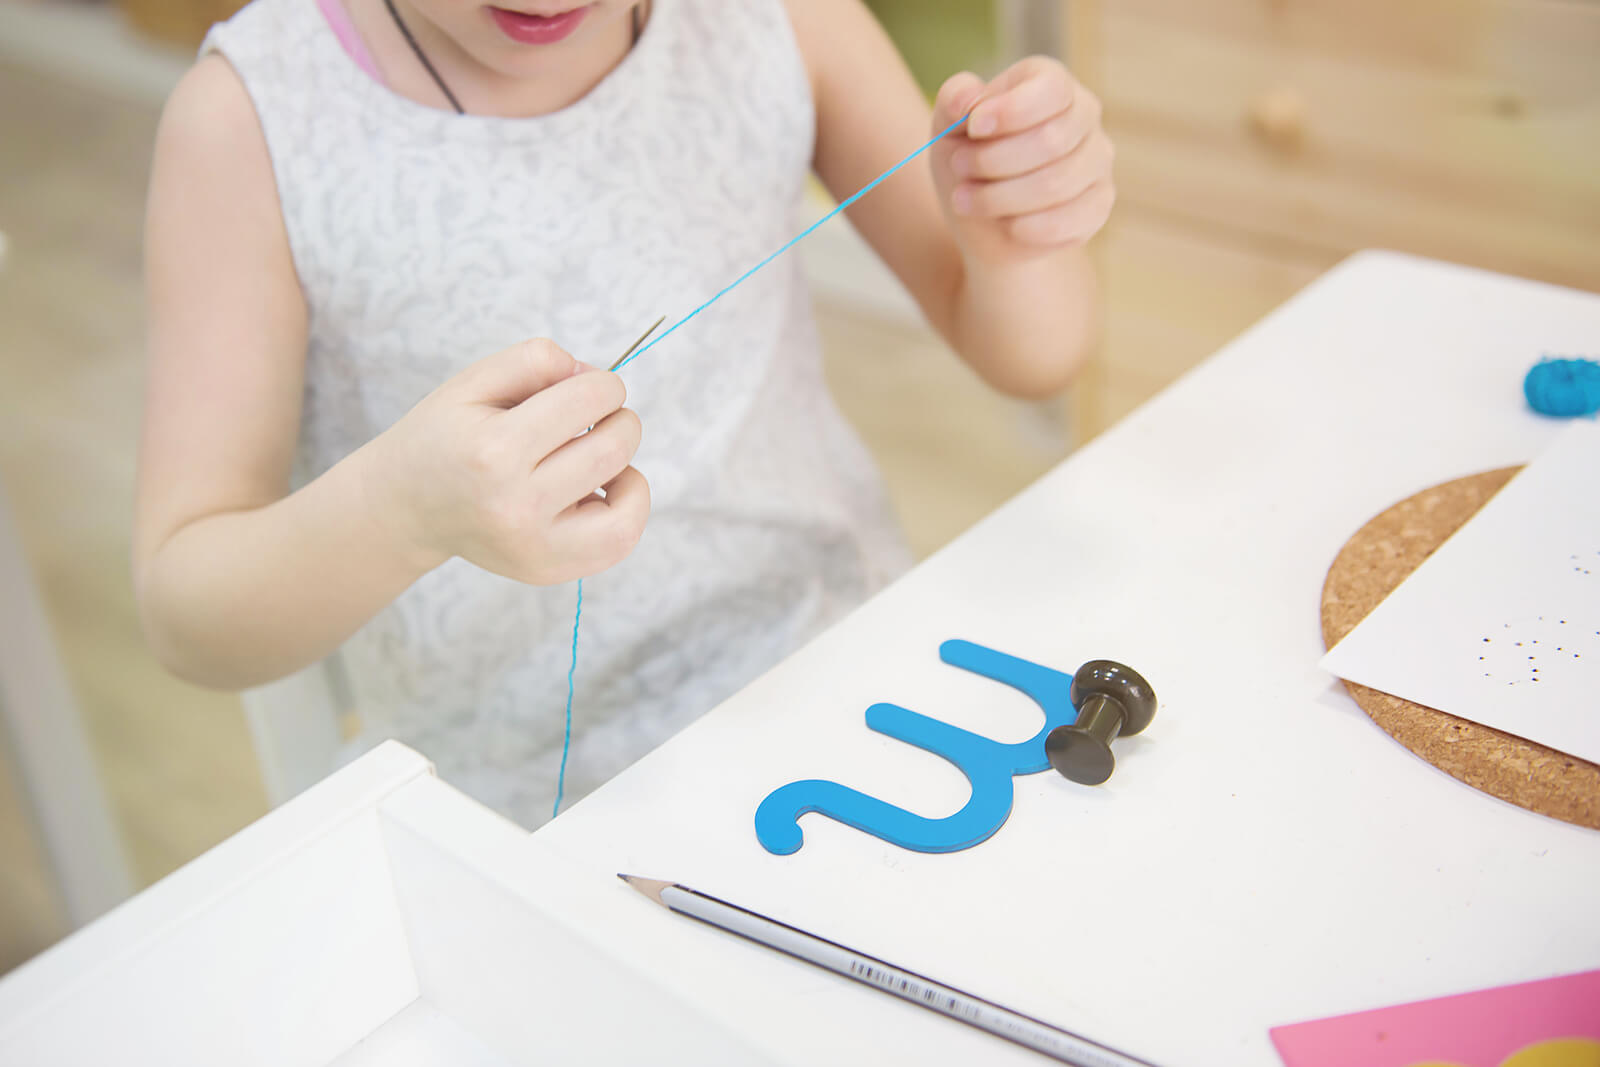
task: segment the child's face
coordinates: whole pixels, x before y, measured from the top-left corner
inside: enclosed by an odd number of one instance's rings
[[[476,0],[411,0],[411,5],[479,63],[500,74],[513,77],[530,77],[555,73],[615,49],[618,42],[627,40],[629,13],[638,0],[502,0],[498,5]]]

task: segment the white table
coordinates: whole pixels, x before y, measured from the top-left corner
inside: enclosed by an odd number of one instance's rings
[[[19,1067],[218,1067],[534,1067],[545,1063],[630,1063],[647,1043],[660,1062],[773,1063],[698,1011],[691,1001],[571,930],[546,899],[544,886],[578,883],[558,862],[524,854],[527,834],[433,776],[426,759],[389,741],[0,980],[0,1064]],[[618,1025],[617,1004],[626,1005],[628,1026]]]
[[[1600,297],[1394,255],[1355,256],[818,640],[532,837],[527,848],[561,853],[593,880],[568,906],[573,924],[673,982],[731,1029],[788,1063],[1037,1063],[1032,1054],[670,915],[604,879],[618,871],[679,880],[1166,1065],[1275,1066],[1269,1026],[1600,966],[1600,834],[1523,811],[1467,787],[1415,757],[1377,728],[1318,664],[1320,586],[1339,547],[1371,516],[1430,484],[1530,460],[1562,427],[1526,409],[1520,379],[1541,354],[1600,351]],[[888,700],[1004,741],[1028,738],[1043,720],[1025,697],[940,663],[939,642],[958,636],[1070,672],[1088,658],[1119,658],[1147,675],[1163,705],[1145,736],[1117,742],[1117,773],[1101,788],[1078,787],[1051,772],[1019,779],[1010,822],[979,847],[940,856],[907,852],[813,814],[802,819],[806,845],[791,857],[768,855],[755,840],[751,816],[767,792],[796,778],[831,778],[929,816],[950,814],[966,800],[965,780],[943,760],[865,729],[864,708]]]
[[[1341,544],[1370,516],[1419,489],[1467,473],[1528,461],[1561,429],[1522,407],[1520,376],[1541,353],[1600,349],[1600,298],[1385,254],[1363,254],[1343,266],[816,641],[531,838],[431,777],[422,758],[391,744],[332,777],[0,982],[0,1063],[240,1064],[519,1067],[545,1062],[987,1064],[1044,1062],[1017,1047],[661,910],[615,880],[618,871],[683,881],[1168,1066],[1276,1067],[1269,1026],[1600,966],[1600,835],[1514,808],[1456,782],[1390,741],[1318,667],[1321,579]],[[1094,789],[1046,773],[1020,778],[1009,822],[970,851],[923,856],[810,814],[799,853],[777,857],[759,847],[751,818],[766,793],[796,778],[829,777],[930,816],[951,813],[967,799],[964,778],[944,761],[864,728],[864,708],[888,700],[1008,742],[1032,736],[1041,716],[1024,696],[940,663],[937,645],[958,636],[1069,671],[1091,657],[1120,658],[1148,675],[1164,705],[1146,735],[1117,742],[1116,776]]]

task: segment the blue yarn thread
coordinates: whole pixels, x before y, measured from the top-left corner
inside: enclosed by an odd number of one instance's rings
[[[619,365],[620,370],[666,338],[732,290],[741,284],[868,193],[965,123],[967,118],[963,116],[914,152],[900,161],[842,202],[824,216],[676,323],[667,330],[643,346]]]
[[[793,247],[957,129],[968,120],[965,114],[922,146],[881,174],[756,265],[632,354],[616,367],[619,372],[634,360],[668,337],[735,288]],[[567,680],[566,720],[562,754],[552,818],[558,815],[564,790],[564,776],[570,749],[575,676],[579,627],[582,607],[582,579],[578,583],[578,597],[573,630],[572,655]]]
[[[1579,358],[1566,359],[1545,357],[1529,371],[1524,380],[1524,394],[1531,407],[1541,414],[1559,417],[1589,416],[1600,410],[1600,362]]]
[[[574,682],[577,654],[577,647],[583,600],[582,579],[577,582],[577,604],[574,619],[571,657],[567,679],[568,693],[566,703],[564,739],[558,779],[557,792],[552,812],[552,819],[558,814],[563,797],[565,772],[570,750]]]

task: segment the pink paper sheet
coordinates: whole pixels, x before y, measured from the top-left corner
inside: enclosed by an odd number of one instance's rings
[[[1600,969],[1581,973],[1273,1028],[1269,1033],[1286,1067],[1562,1067],[1600,1067]]]

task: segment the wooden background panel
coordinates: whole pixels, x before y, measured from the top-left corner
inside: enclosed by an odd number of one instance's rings
[[[1082,440],[1098,434],[1307,285],[1341,257],[1337,254],[1252,242],[1130,209],[1118,212],[1100,243],[1100,263],[1107,300],[1105,331],[1100,349],[1085,371],[1075,395],[1076,430]]]
[[[186,48],[197,48],[211,25],[225,20],[245,5],[245,0],[116,0],[118,6],[132,25],[152,38]]]
[[[1118,16],[1135,16],[1256,44],[1271,44],[1318,52],[1366,66],[1532,80],[1557,94],[1578,89],[1588,80],[1597,34],[1595,0],[1097,0]]]
[[[1576,27],[1585,57],[1553,42],[1519,51],[1519,67],[1503,61],[1515,34],[1486,35],[1479,52],[1449,70],[1379,63],[1369,57],[1351,57],[1323,47],[1285,43],[1270,36],[1246,37],[1127,14],[1114,5],[1105,19],[1102,46],[1107,54],[1105,96],[1138,116],[1196,124],[1203,131],[1220,124],[1233,128],[1265,91],[1280,86],[1297,88],[1308,103],[1323,105],[1305,116],[1312,130],[1338,142],[1418,155],[1477,144],[1455,144],[1461,134],[1511,138],[1507,146],[1527,150],[1547,143],[1548,150],[1531,160],[1521,151],[1476,159],[1483,174],[1521,179],[1531,170],[1548,185],[1594,191],[1593,170],[1557,169],[1537,175],[1539,162],[1576,164],[1600,159],[1600,146],[1582,132],[1600,132],[1600,31],[1600,4],[1592,4],[1590,20]],[[1435,167],[1450,166],[1456,158],[1437,158]],[[1384,36],[1383,26],[1372,26],[1374,41]],[[1534,11],[1545,5],[1529,0]]]
[[[1101,6],[1095,40],[1078,40],[1075,48],[1097,50],[1109,127],[1119,147],[1119,183],[1124,201],[1273,238],[1342,250],[1386,245],[1593,289],[1600,284],[1600,78],[1600,5],[1535,1],[1455,5],[1472,16],[1453,24],[1451,52],[1414,56],[1395,44],[1380,8],[1371,4],[1339,5],[1285,0],[1284,10],[1313,12],[1345,33],[1316,41],[1269,29],[1265,1],[1225,0],[1176,7],[1157,0],[1111,0]],[[1401,26],[1434,3],[1394,4]],[[1352,43],[1362,34],[1374,47],[1364,54]]]

